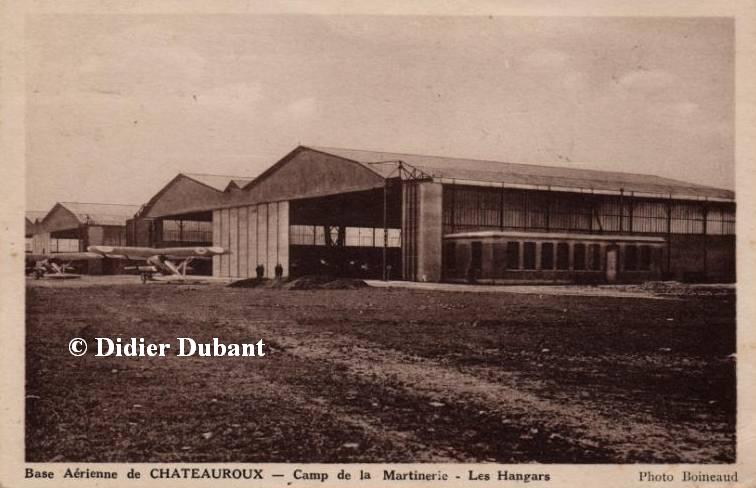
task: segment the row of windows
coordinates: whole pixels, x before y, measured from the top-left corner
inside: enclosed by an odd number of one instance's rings
[[[290,245],[336,246],[359,247],[383,247],[384,237],[384,228],[360,227],[318,226],[311,225],[290,225]],[[401,229],[389,228],[387,234],[387,246],[394,248],[401,247]]]
[[[212,229],[212,222],[208,221],[180,220],[162,220],[162,241],[185,242],[213,242]]]
[[[60,239],[50,238],[50,247],[49,252],[55,253],[58,252],[79,252],[79,239]]]
[[[601,248],[599,244],[576,243],[571,247],[567,242],[546,242],[540,243],[540,263],[538,263],[537,247],[538,243],[530,241],[510,241],[505,244],[493,244],[493,266],[497,269],[520,270],[570,270],[584,270],[599,271],[603,269]],[[652,259],[652,247],[647,245],[626,245],[624,249],[624,269],[628,271],[647,271],[651,269]],[[457,250],[455,242],[445,242],[444,257],[446,268],[453,269],[457,268]],[[471,259],[470,266],[474,269],[482,269],[482,242],[474,240],[471,244]],[[572,269],[570,265],[570,255],[572,251]]]
[[[589,194],[581,195],[569,195],[560,193],[489,188],[475,188],[460,186],[445,186],[443,199],[445,232],[449,233],[498,228],[578,231],[695,234],[730,235],[735,233],[735,215],[734,206],[728,204],[684,202]]]

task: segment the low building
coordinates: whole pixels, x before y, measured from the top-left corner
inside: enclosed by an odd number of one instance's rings
[[[33,238],[40,221],[43,219],[47,212],[43,211],[25,211],[25,253],[31,253],[33,248],[32,244]]]
[[[55,204],[38,224],[32,237],[32,253],[39,254],[66,252],[84,252],[89,245],[126,245],[126,221],[138,211],[139,207],[134,205],[67,202],[60,202]],[[114,260],[107,259],[82,263],[80,271],[96,274],[119,272],[119,264]]]

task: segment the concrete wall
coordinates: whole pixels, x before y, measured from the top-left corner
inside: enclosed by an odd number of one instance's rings
[[[416,277],[417,281],[440,282],[442,277],[441,271],[442,241],[442,187],[441,183],[423,182],[418,185],[417,205],[418,203],[417,217],[416,262],[417,270]]]
[[[269,278],[275,277],[275,268],[278,263],[282,266],[284,277],[289,275],[289,201],[282,201],[213,211],[213,244],[224,247],[230,253],[213,257],[213,275],[219,277],[243,278],[256,276],[256,267],[260,264],[264,266],[264,277]]]

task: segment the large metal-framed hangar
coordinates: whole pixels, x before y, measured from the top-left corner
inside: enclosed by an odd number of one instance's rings
[[[213,257],[212,275],[231,278],[290,276],[324,273],[334,275],[421,281],[532,282],[627,282],[660,279],[731,281],[735,280],[735,201],[731,191],[649,175],[332,148],[299,146],[256,178],[180,174],[145,205],[129,224],[128,241],[135,245],[214,244],[229,249],[229,254]]]

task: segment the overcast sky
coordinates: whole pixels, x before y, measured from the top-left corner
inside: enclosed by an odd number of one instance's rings
[[[27,209],[47,210],[57,201],[144,203],[179,171],[254,176],[298,145],[305,144],[570,166],[656,174],[730,189],[734,188],[734,81],[733,23],[726,19],[323,16],[191,16],[31,16],[27,25]]]

